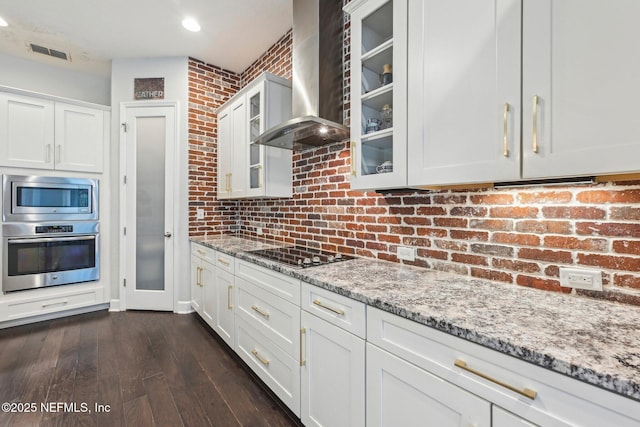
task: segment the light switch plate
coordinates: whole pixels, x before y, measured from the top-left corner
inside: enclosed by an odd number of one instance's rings
[[[196,219],[204,219],[204,209],[202,208],[197,208],[196,213]]]

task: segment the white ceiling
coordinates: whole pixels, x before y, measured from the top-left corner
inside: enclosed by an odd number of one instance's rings
[[[0,0],[0,16],[9,23],[9,27],[0,27],[0,53],[7,54],[98,75],[109,76],[111,59],[187,56],[236,72],[242,72],[292,26],[292,0]],[[31,52],[30,42],[67,53],[72,57],[70,62]],[[198,33],[189,32],[180,25],[185,16],[195,17],[203,29]]]

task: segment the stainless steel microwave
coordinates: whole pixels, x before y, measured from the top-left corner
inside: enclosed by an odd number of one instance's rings
[[[86,178],[71,178],[36,176],[3,175],[3,221],[10,222],[57,221],[98,220],[98,180]]]

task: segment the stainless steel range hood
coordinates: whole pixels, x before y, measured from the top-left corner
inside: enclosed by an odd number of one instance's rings
[[[292,107],[293,119],[272,128],[259,135],[255,142],[259,144],[294,150],[304,150],[344,140],[349,137],[349,129],[343,125],[342,93],[343,77],[342,51],[343,15],[340,0],[293,0],[292,63]]]

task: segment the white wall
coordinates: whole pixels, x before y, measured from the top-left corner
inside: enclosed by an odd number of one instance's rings
[[[97,76],[76,72],[42,63],[0,53],[0,85],[46,94],[105,105],[110,105],[110,78],[106,76]]]
[[[119,205],[122,176],[120,169],[120,102],[133,102],[134,86],[134,78],[164,77],[165,92],[164,101],[178,101],[178,157],[176,161],[176,182],[174,218],[175,222],[174,235],[174,250],[176,257],[174,267],[174,284],[177,288],[178,302],[175,306],[175,311],[184,311],[189,309],[190,294],[189,281],[189,259],[188,220],[188,57],[178,57],[176,58],[113,60],[112,65],[111,94],[112,116],[112,144],[111,149],[113,202],[111,206],[111,213],[114,220],[114,242],[119,241],[122,229],[119,220]],[[112,308],[125,308],[122,299],[123,290],[122,283],[118,281],[111,290],[112,300]],[[111,247],[113,261],[119,260],[119,246],[115,244]],[[121,269],[119,261],[117,267]]]

